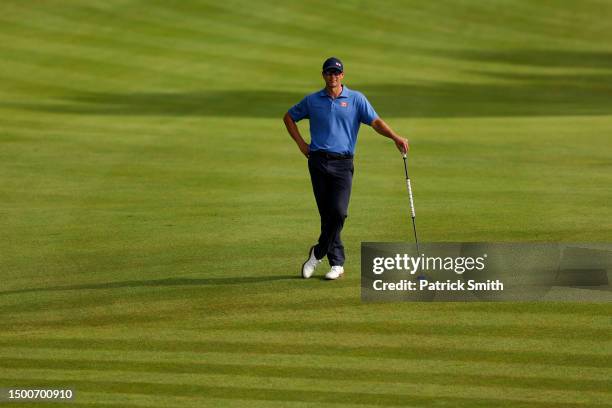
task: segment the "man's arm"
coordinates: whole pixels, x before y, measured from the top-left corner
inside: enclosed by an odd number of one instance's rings
[[[309,152],[309,147],[302,137],[297,126],[297,125],[288,112],[284,114],[283,120],[288,132],[294,140],[298,146],[303,155],[308,158]]]
[[[408,140],[399,136],[380,118],[377,118],[370,124],[372,127],[378,133],[393,140],[396,146],[400,152],[404,154],[408,152],[409,148]]]

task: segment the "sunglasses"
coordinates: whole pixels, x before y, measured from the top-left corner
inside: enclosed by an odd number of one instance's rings
[[[328,70],[323,72],[324,75],[330,76],[332,75],[337,76],[341,74],[343,72],[333,69],[335,70]]]

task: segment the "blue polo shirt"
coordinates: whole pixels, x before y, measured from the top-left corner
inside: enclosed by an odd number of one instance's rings
[[[326,93],[325,89],[308,95],[297,104],[289,109],[288,113],[295,122],[305,118],[309,118],[311,139],[310,151],[323,151],[342,154],[354,154],[358,131],[361,123],[369,125],[379,117],[364,95],[343,85],[343,90],[337,98],[333,99]]]

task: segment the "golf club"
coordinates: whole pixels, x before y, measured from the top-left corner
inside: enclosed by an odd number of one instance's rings
[[[418,241],[415,222],[415,213],[411,183],[408,172],[407,161],[407,154],[403,153],[404,168],[405,170],[406,183],[409,195],[410,206],[412,222],[415,240],[417,252],[417,257],[420,251]]]

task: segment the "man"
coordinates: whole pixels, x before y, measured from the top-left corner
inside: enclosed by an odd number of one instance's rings
[[[310,248],[308,260],[302,265],[302,278],[309,278],[326,255],[332,269],[325,275],[326,279],[337,279],[343,275],[345,258],[344,248],[340,236],[347,213],[354,169],[353,160],[358,131],[361,123],[372,126],[378,133],[393,140],[400,152],[406,153],[409,147],[407,140],[397,135],[376,113],[364,95],[343,85],[344,69],[342,62],[337,58],[332,57],[323,62],[322,75],[325,82],[325,88],[306,97],[287,112],[283,119],[289,133],[296,143],[304,156],[308,158],[308,165],[315,197],[321,221],[321,230],[318,243]],[[311,140],[310,144],[305,143],[295,122],[309,118]]]

